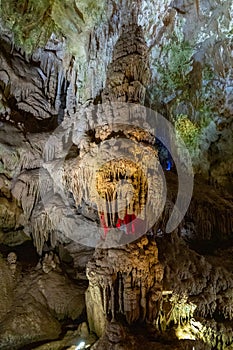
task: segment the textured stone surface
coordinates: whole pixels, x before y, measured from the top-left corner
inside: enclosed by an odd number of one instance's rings
[[[229,264],[232,258],[227,258],[230,252],[226,249],[215,251],[214,255],[206,252],[206,256],[202,256],[189,248],[185,242],[176,234],[172,234],[171,237],[161,237],[158,241],[161,262],[165,265],[163,285],[164,290],[170,291],[170,296],[164,293],[162,305],[163,314],[166,329],[170,322],[175,323],[177,329],[176,333],[178,337],[182,329],[188,334],[190,338],[204,340],[207,345],[221,349],[226,349],[227,345],[232,343],[232,299],[231,301],[233,277],[231,269]],[[221,262],[221,255],[225,255],[226,263]]]
[[[97,340],[95,335],[89,333],[87,324],[84,321],[83,323],[79,325],[77,330],[73,331],[69,331],[67,332],[62,340],[53,341],[40,346],[35,348],[37,350],[61,350],[65,348],[71,350],[75,350],[80,343],[84,342],[86,347],[91,345]]]
[[[232,185],[227,173],[232,174],[232,110],[230,100],[230,93],[232,85],[232,37],[230,33],[232,26],[232,3],[227,1],[223,4],[219,1],[162,1],[158,3],[154,1],[148,2],[142,2],[143,14],[140,18],[140,22],[146,34],[147,43],[150,47],[150,66],[152,73],[152,79],[149,89],[153,101],[151,106],[173,121],[181,115],[186,115],[196,125],[200,126],[200,135],[196,144],[189,147],[196,172],[209,179],[216,186],[222,186],[232,192]]]
[[[44,16],[42,23],[57,19],[65,37],[61,40],[53,33],[45,46],[35,49],[31,55],[16,44],[13,35],[1,21],[0,84],[0,243],[13,247],[31,238],[42,257],[36,271],[21,277],[18,264],[10,255],[7,262],[0,258],[0,331],[0,347],[7,349],[21,347],[38,340],[57,338],[61,327],[57,320],[64,317],[77,318],[83,310],[83,290],[78,290],[63,273],[54,250],[58,251],[68,275],[76,279],[89,279],[90,285],[86,295],[88,316],[91,329],[103,336],[95,345],[95,349],[161,349],[226,349],[232,346],[232,198],[232,85],[232,1],[180,1],[131,1],[107,1],[105,8],[82,1],[58,5],[56,0],[51,16]],[[144,103],[157,110],[173,123],[189,147],[197,177],[192,200],[186,216],[178,229],[170,235],[165,234],[166,224],[174,205],[177,192],[175,174],[166,177],[169,190],[165,209],[146,241],[117,249],[97,249],[92,260],[93,250],[79,244],[90,244],[92,240],[88,224],[92,223],[96,234],[99,223],[99,212],[88,201],[88,187],[94,174],[85,165],[85,154],[89,152],[95,161],[101,144],[105,146],[106,155],[110,155],[108,139],[112,137],[114,143],[119,136],[135,142],[135,149],[145,143],[149,153],[158,161],[157,152],[154,147],[154,130],[149,130],[142,110],[138,107],[134,112],[144,129],[124,126],[130,119],[129,109],[120,111],[126,117],[120,126],[112,126],[117,118],[114,102]],[[8,11],[15,9],[15,4],[6,8],[8,25],[14,31],[24,19],[35,29],[35,21],[28,15],[27,2],[18,2],[19,19],[12,18]],[[153,326],[153,342],[147,340],[148,330],[140,337],[129,326],[135,322],[145,322]],[[164,267],[164,279],[157,277],[158,260]],[[158,206],[153,196],[150,205],[154,214]],[[122,318],[128,324],[127,328],[116,322]],[[50,134],[60,124],[55,136]],[[64,198],[61,187],[69,194]],[[32,38],[40,44],[42,38]],[[83,274],[87,263],[87,277]],[[160,181],[154,181],[158,190]],[[23,26],[22,33],[29,29]],[[107,108],[101,102],[109,103]]]
[[[86,299],[87,311],[90,329],[94,331],[99,335],[103,335],[105,324],[107,319],[114,320],[124,316],[129,325],[138,321],[146,321],[153,322],[156,317],[159,310],[159,305],[162,295],[162,290],[163,268],[158,260],[158,251],[155,242],[149,242],[147,238],[143,237],[136,243],[132,243],[128,246],[116,249],[101,250],[100,248],[96,249],[93,259],[87,265],[87,276],[89,280],[89,286],[86,295]]]
[[[126,25],[122,28],[122,32],[114,48],[112,62],[108,68],[108,73],[104,90],[102,96],[103,102],[109,101],[116,102],[114,101],[125,102],[132,102],[144,104],[146,87],[149,81],[150,75],[148,59],[148,49],[144,40],[142,28],[140,27],[133,21],[131,25]]]
[[[84,295],[85,287],[79,287],[75,285],[59,271],[58,266],[52,270],[49,271],[38,266],[36,270],[32,270],[21,275],[19,265],[15,264],[15,259],[8,255],[8,265],[1,257],[1,300],[0,327],[1,331],[0,340],[0,345],[1,349],[17,349],[31,343],[45,340],[58,338],[61,331],[61,327],[59,320],[67,318],[76,319],[83,313],[84,307]]]
[[[147,348],[153,350],[176,350],[181,349],[193,350],[193,346],[194,342],[189,340],[185,340],[178,342],[170,333],[170,339],[166,341],[165,339],[160,338],[156,338],[152,332],[148,335],[143,327],[136,332],[131,333],[129,329],[116,322],[107,323],[106,332],[92,347],[95,350],[129,350],[135,350],[141,348]],[[208,350],[211,348],[200,341],[195,341],[195,349],[204,350]]]
[[[35,208],[36,219],[40,210],[36,203],[39,199],[38,186],[38,169],[43,161],[43,151],[47,162],[61,156],[64,149],[56,141],[44,150],[44,146],[50,134],[44,132],[52,129],[65,118],[64,128],[68,128],[64,137],[68,137],[70,131],[66,124],[76,123],[75,132],[81,130],[80,136],[74,135],[72,141],[77,147],[77,151],[90,149],[91,138],[84,137],[86,130],[92,129],[92,122],[94,107],[90,108],[84,118],[87,103],[76,113],[79,102],[87,100],[96,102],[103,100],[137,102],[143,103],[146,87],[152,94],[158,83],[156,69],[159,64],[162,68],[167,58],[161,49],[161,44],[165,47],[169,44],[173,29],[177,28],[178,34],[183,32],[191,42],[191,38],[188,34],[191,25],[190,16],[199,14],[199,21],[206,24],[202,32],[196,26],[192,36],[199,42],[202,49],[193,54],[193,67],[190,66],[190,80],[197,81],[202,78],[201,85],[210,84],[202,77],[205,63],[211,57],[211,67],[217,67],[213,60],[215,55],[211,56],[211,39],[206,37],[207,29],[213,27],[218,14],[226,20],[218,30],[227,31],[229,24],[228,14],[230,8],[217,7],[217,3],[212,7],[207,3],[202,3],[198,6],[193,2],[176,2],[169,4],[165,1],[161,3],[160,8],[152,1],[148,3],[142,2],[137,11],[126,2],[121,5],[125,8],[124,14],[119,11],[118,4],[108,4],[107,17],[95,30],[90,32],[89,48],[85,47],[87,54],[85,65],[65,51],[65,42],[61,43],[54,35],[45,47],[39,49],[30,56],[24,55],[23,51],[16,48],[10,52],[11,37],[4,29],[2,38],[1,83],[3,108],[1,111],[2,123],[0,135],[1,139],[1,205],[2,228],[9,233],[6,241],[10,243],[9,235],[15,236],[14,230],[19,231],[19,238],[12,238],[20,241],[25,238],[20,233],[24,226],[26,233],[33,232],[28,223]],[[202,159],[202,164],[197,167],[214,183],[223,185],[229,190],[231,186],[230,174],[232,162],[231,148],[231,119],[229,113],[230,105],[231,77],[229,69],[224,81],[222,77],[217,85],[212,87],[219,98],[222,92],[227,104],[224,108],[224,113],[218,117],[214,115],[214,119],[203,131],[199,150],[194,152],[196,158]],[[189,107],[185,101],[167,103],[166,109],[167,117],[171,119],[176,109],[182,114],[195,108],[190,91]],[[38,219],[44,233],[34,235],[39,253],[43,249],[43,245],[49,236],[46,232],[46,220]],[[216,62],[226,65],[221,69],[228,69],[230,62],[230,52],[224,54],[225,61],[216,53]],[[104,140],[113,131],[106,126],[106,130],[97,128],[95,137]],[[208,9],[214,12],[213,23],[208,20]],[[191,112],[190,119],[201,118],[201,114]],[[140,136],[140,140],[149,140],[149,134]],[[65,236],[60,233],[59,240],[65,242]],[[55,236],[51,237],[52,247],[56,243]],[[50,191],[49,182],[45,186],[44,191]],[[148,86],[150,75],[149,68],[152,74],[151,84]],[[102,122],[108,122],[107,112]],[[220,112],[221,102],[215,109]],[[55,206],[62,205],[58,198]],[[99,107],[98,118],[103,115]],[[137,21],[142,25],[142,29],[137,26]],[[149,57],[146,45],[150,46]],[[55,170],[50,167],[50,176]],[[135,135],[127,131],[129,137]],[[55,205],[48,202],[49,208]],[[166,92],[161,90],[162,98]],[[155,5],[156,15],[153,20]],[[105,59],[100,63],[100,56]],[[38,131],[32,134],[27,131]],[[48,230],[52,227],[48,222]],[[141,10],[145,15],[142,19]],[[210,94],[208,89],[206,99]],[[15,127],[6,124],[7,121]],[[200,78],[195,77],[196,72]],[[182,22],[185,17],[187,22]],[[36,226],[34,220],[32,226]],[[199,62],[201,67],[197,68]],[[87,77],[84,82],[85,73]],[[85,128],[80,126],[86,124]],[[97,124],[102,120],[98,119]],[[80,96],[85,91],[84,95]]]
[[[12,306],[13,300],[13,290],[15,286],[15,282],[11,271],[5,260],[0,257],[0,261],[1,267],[0,271],[1,275],[0,281],[1,285],[0,289],[1,293],[1,294],[0,298],[1,302],[0,321],[2,321],[7,313],[8,313]]]

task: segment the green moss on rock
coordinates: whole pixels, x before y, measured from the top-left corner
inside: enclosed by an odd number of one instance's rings
[[[1,7],[0,14],[5,24],[12,32],[14,36],[14,45],[21,47],[28,53],[33,52],[37,47],[44,46],[52,34],[53,33],[61,37],[67,38],[73,45],[75,41],[75,38],[78,43],[78,34],[91,28],[100,18],[104,11],[104,0],[97,2],[90,0],[89,1],[61,0],[21,0],[17,1],[11,0],[1,0]]]

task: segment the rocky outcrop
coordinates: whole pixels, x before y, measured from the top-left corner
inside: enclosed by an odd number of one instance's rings
[[[135,350],[141,348],[147,348],[153,350],[183,350],[181,349],[192,350],[194,342],[190,340],[177,341],[170,332],[170,339],[168,340],[160,338],[156,338],[153,332],[148,329],[142,327],[136,330],[137,332],[130,331],[129,329],[116,322],[111,322],[107,324],[107,325],[105,334],[91,347],[95,350],[118,350],[116,349],[125,350]],[[195,349],[204,350],[208,350],[211,348],[209,346],[200,341],[195,341]]]
[[[89,29],[89,46],[84,43],[86,57],[76,59],[66,52],[65,41],[61,42],[53,35],[45,47],[39,49],[31,55],[25,55],[23,50],[14,49],[10,51],[11,36],[4,28],[2,38],[2,69],[0,74],[2,95],[1,160],[2,173],[0,183],[1,187],[2,229],[19,242],[27,238],[22,231],[32,235],[40,253],[49,236],[46,231],[53,231],[58,224],[53,225],[46,218],[46,213],[40,215],[40,192],[49,193],[52,185],[51,177],[54,167],[47,164],[49,174],[39,192],[39,169],[44,162],[59,158],[62,162],[65,151],[70,163],[66,171],[75,171],[74,162],[80,151],[89,151],[94,143],[105,140],[119,132],[119,128],[110,126],[115,106],[111,106],[111,112],[101,110],[100,104],[96,110],[94,104],[105,101],[129,102],[144,103],[146,88],[154,95],[156,87],[166,94],[165,87],[162,91],[156,77],[159,64],[161,69],[166,62],[166,56],[160,49],[161,45],[167,46],[175,25],[180,32],[179,22],[183,17],[191,19],[191,14],[200,15],[199,21],[207,21],[207,11],[204,3],[200,4],[198,12],[194,2],[175,2],[168,5],[164,1],[156,13],[156,24],[152,22],[154,1],[146,5],[143,1],[139,7],[124,2],[125,14],[121,13],[117,4],[108,4],[107,17],[98,28]],[[213,183],[225,184],[229,190],[231,184],[227,174],[231,172],[230,121],[229,114],[224,113],[224,118],[228,120],[226,129],[216,125],[213,121],[203,131],[201,144],[209,160],[200,166],[207,176],[213,175]],[[152,144],[154,141],[148,130],[120,127],[120,134],[124,137]],[[176,114],[185,113],[190,110],[183,100],[177,105],[175,99],[170,103],[165,101],[168,119]],[[46,132],[54,129],[59,123],[64,127],[65,150],[60,141]],[[223,83],[227,105],[223,109],[230,111],[231,76],[230,71]],[[58,195],[55,200],[48,203],[49,216],[66,215],[65,208],[53,215],[53,206],[64,206]],[[52,248],[59,241],[67,244],[66,234],[51,234]],[[202,71],[207,58],[211,56],[211,46],[202,44],[203,51]],[[80,225],[70,221],[66,224],[61,223],[63,232],[70,231],[70,227]],[[193,55],[194,64],[190,69],[193,74],[200,54],[201,49]],[[78,180],[73,184],[65,184],[66,189],[73,193]],[[98,221],[98,213],[92,210],[91,218]],[[192,121],[197,119],[201,116],[200,111],[191,117]],[[85,215],[88,211],[87,203],[81,208]],[[224,163],[217,164],[224,151]],[[70,134],[72,123],[76,124],[71,138]],[[229,54],[224,70],[229,69]],[[167,72],[176,74],[177,69],[170,71],[170,65]],[[90,101],[78,108],[79,102]],[[202,87],[210,84],[202,79]],[[75,206],[82,202],[80,195]],[[163,19],[159,19],[159,12],[164,14]],[[141,14],[142,10],[147,14],[143,19]],[[222,125],[222,121],[216,117],[217,123]],[[187,33],[188,25],[186,24],[183,31]],[[231,227],[229,223],[226,230],[230,231]],[[38,232],[43,226],[43,234]],[[214,11],[214,23],[217,16]],[[152,21],[150,27],[147,18]],[[157,38],[153,43],[153,34]],[[206,97],[211,92],[206,90]],[[150,69],[152,77],[150,85]],[[216,91],[220,94],[220,86]],[[227,19],[227,9],[224,13]],[[140,123],[145,123],[142,117]],[[146,46],[150,46],[149,53]],[[218,146],[214,146],[218,139]]]
[[[2,276],[1,281],[1,300],[0,327],[1,331],[0,340],[0,345],[1,349],[17,349],[31,343],[45,340],[58,338],[61,331],[61,327],[59,320],[67,318],[74,319],[78,319],[83,312],[84,308],[84,295],[85,287],[79,287],[75,285],[66,277],[62,275],[58,265],[51,262],[55,260],[49,259],[47,255],[40,266],[21,276],[20,269],[20,264],[15,263],[15,258],[9,254],[8,257],[8,265],[2,258],[0,259]]]
[[[80,349],[80,350],[86,348],[90,347],[97,340],[95,335],[89,333],[88,326],[86,322],[82,322],[75,331],[69,330],[68,330],[63,339],[58,340],[49,342],[44,344],[34,348],[36,349],[34,350],[61,350],[65,348],[71,350],[76,350],[79,345]]]
[[[22,129],[24,133],[31,132],[48,131],[53,130],[64,117],[64,112],[67,107],[72,109],[70,101],[74,100],[74,93],[69,86],[74,86],[72,69],[72,59],[70,55],[65,54],[64,44],[60,42],[55,38],[51,39],[44,49],[40,49],[27,60],[24,54],[16,51],[9,55],[10,47],[10,41],[2,38],[1,41],[1,69],[0,73],[2,109],[1,118],[2,121],[10,121]]]
[[[226,188],[231,193],[232,185],[227,174],[232,174],[232,139],[231,135],[232,125],[232,105],[229,101],[232,89],[232,39],[230,34],[232,26],[232,5],[230,0],[223,4],[217,0],[212,3],[208,1],[161,1],[158,5],[156,1],[143,2],[142,7],[145,15],[140,15],[139,20],[146,34],[145,36],[150,50],[150,66],[152,74],[152,79],[148,90],[152,99],[152,108],[167,116],[175,125],[181,116],[186,116],[199,130],[196,136],[191,136],[191,144],[184,134],[176,125],[177,130],[184,139],[191,153],[195,171],[211,181],[213,185]],[[190,127],[187,133],[191,133]]]
[[[231,240],[231,238],[233,227],[233,219],[231,214],[233,209],[232,204],[232,196],[219,190],[215,189],[209,184],[201,178],[196,178],[194,184],[192,199],[187,210],[187,212],[181,226],[181,234],[184,239],[190,242],[199,242],[200,246],[204,242],[216,242],[218,245],[225,241]],[[177,184],[177,177],[172,173],[166,173],[166,179],[168,187],[167,200],[164,210],[160,218],[157,222],[155,231],[158,230],[165,232],[166,224],[168,220],[175,201],[178,189]]]
[[[0,256],[0,261],[1,267],[0,271],[1,275],[0,283],[1,283],[0,291],[1,295],[0,298],[2,303],[1,307],[0,316],[0,321],[2,321],[7,313],[8,313],[12,306],[14,293],[13,291],[15,287],[15,281],[12,273],[9,267],[4,259]]]
[[[191,339],[198,339],[202,340],[212,348],[222,349],[226,349],[228,344],[232,344],[232,299],[231,301],[233,277],[229,267],[231,250],[222,250],[216,251],[214,255],[201,256],[194,251],[189,249],[188,245],[174,232],[171,237],[165,236],[157,239],[160,261],[165,267],[164,272],[163,289],[171,292],[166,295],[164,292],[161,310],[162,309],[164,313],[162,318],[165,326],[164,330],[169,329],[169,325],[174,324],[178,338],[185,339],[185,333]],[[225,256],[225,265],[220,256]]]
[[[45,3],[37,11],[33,11],[34,4],[29,2],[17,6],[13,3],[2,11],[0,20],[1,34],[0,103],[0,121],[12,123],[25,132],[40,132],[52,131],[63,119],[65,114],[74,113],[80,103],[96,99],[103,87],[106,74],[106,67],[110,61],[114,44],[119,34],[119,29],[123,20],[118,7],[111,3],[104,7],[104,3],[92,4],[80,3],[82,10],[79,10],[75,2],[63,4],[55,1],[51,6]],[[53,31],[57,25],[57,36]],[[127,9],[127,0],[123,6]],[[117,17],[117,21],[110,20]],[[23,33],[27,27],[27,34]],[[65,13],[69,18],[64,18]]]

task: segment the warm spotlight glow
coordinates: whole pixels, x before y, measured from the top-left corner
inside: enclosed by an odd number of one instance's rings
[[[192,327],[188,324],[187,324],[183,326],[180,326],[180,324],[176,330],[176,335],[179,340],[189,339],[190,340],[196,340],[196,338],[194,334],[193,333]]]
[[[187,339],[192,340],[201,339],[205,328],[199,321],[197,321],[193,318],[189,320],[191,321],[190,322],[184,325],[179,325],[177,329],[176,330],[176,335],[179,340],[183,339]]]

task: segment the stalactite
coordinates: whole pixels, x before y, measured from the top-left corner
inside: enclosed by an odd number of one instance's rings
[[[114,287],[112,284],[110,288],[111,288],[111,310],[112,316],[111,314],[112,320],[113,321],[115,321],[115,313],[116,309],[115,302],[115,294]]]
[[[25,216],[27,220],[30,218],[33,209],[39,198],[39,174],[38,170],[33,170],[29,171],[25,171],[19,175],[17,179],[15,181],[14,185],[12,189],[12,194],[14,198],[16,198],[21,205]]]
[[[50,217],[49,212],[47,212],[43,209],[38,208],[38,210],[33,216],[31,220],[32,224],[32,231],[33,241],[38,253],[41,255],[43,250],[44,243],[49,240],[50,240],[51,246],[55,248],[57,241],[56,229],[58,228],[59,216],[57,219],[58,222],[55,222],[54,218]]]
[[[104,309],[103,307],[105,314],[107,314],[108,306],[107,292],[106,288],[103,288],[103,299]]]
[[[122,297],[124,292],[123,287],[122,276],[121,272],[119,272],[119,276],[118,281],[119,285],[119,289],[118,293],[119,297],[119,313],[123,314],[124,313],[123,306],[123,301]]]

